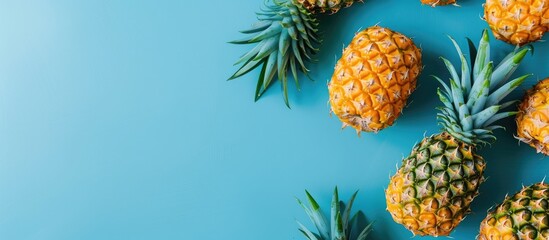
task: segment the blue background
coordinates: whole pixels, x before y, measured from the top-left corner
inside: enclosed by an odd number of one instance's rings
[[[290,84],[291,111],[285,107],[278,83],[257,104],[252,101],[258,71],[231,82],[225,81],[237,68],[232,63],[251,46],[234,46],[225,42],[244,37],[236,31],[246,28],[255,21],[255,13],[263,3],[259,0],[159,1],[51,1],[1,0],[0,5],[0,239],[273,239],[304,239],[296,229],[295,219],[311,225],[293,197],[304,198],[304,189],[310,190],[324,208],[328,209],[333,187],[338,184],[343,199],[347,199],[355,189],[360,189],[355,207],[377,223],[371,239],[408,239],[412,234],[393,221],[385,208],[384,190],[401,160],[423,136],[438,132],[434,107],[440,104],[435,94],[437,84],[429,75],[448,76],[439,58],[442,54],[457,64],[457,56],[446,34],[454,36],[465,48],[467,35],[477,42],[486,23],[481,20],[483,1],[461,0],[462,7],[433,8],[421,5],[418,0],[371,0],[344,10],[337,14],[320,18],[325,39],[317,65],[311,65],[313,82],[303,77],[301,93]],[[419,86],[396,125],[377,134],[363,134],[359,138],[352,129],[340,130],[340,121],[329,114],[327,86],[336,60],[355,32],[378,23],[409,36],[423,49],[425,69],[419,80]],[[518,191],[521,186],[541,181],[547,174],[549,161],[512,137],[515,130],[513,118],[502,122],[508,131],[498,131],[498,141],[480,152],[487,160],[486,181],[481,188],[481,193],[472,206],[473,211],[451,235],[456,239],[473,239],[488,208],[503,200],[505,194]],[[516,75],[530,73],[535,74],[513,97],[517,98],[536,81],[549,76],[549,43],[535,43],[536,54],[526,58]],[[513,47],[494,40],[493,55],[498,62]]]

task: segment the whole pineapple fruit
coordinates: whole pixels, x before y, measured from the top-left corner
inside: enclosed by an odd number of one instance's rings
[[[443,126],[442,132],[425,138],[414,147],[410,155],[404,159],[398,172],[391,178],[386,193],[387,208],[396,222],[401,224],[417,235],[446,236],[459,224],[470,210],[470,204],[478,194],[479,186],[483,179],[483,173],[486,165],[484,159],[476,153],[480,146],[487,143],[487,139],[495,139],[491,131],[502,127],[493,125],[496,121],[514,114],[514,112],[497,113],[514,102],[499,103],[501,100],[524,81],[528,75],[508,81],[509,77],[530,49],[521,49],[511,53],[495,68],[490,58],[488,32],[484,31],[479,45],[478,54],[474,56],[477,51],[470,41],[473,68],[470,68],[458,44],[451,38],[461,60],[461,77],[448,60],[442,58],[451,75],[449,86],[436,76],[443,88],[438,90],[438,96],[443,104],[438,115],[439,123]]]
[[[522,189],[514,195],[505,199],[504,202],[488,213],[487,217],[481,222],[480,233],[477,239],[482,240],[544,240],[549,239],[549,185],[544,183],[538,183]]]
[[[246,30],[241,33],[253,35],[245,39],[230,42],[236,44],[257,44],[254,48],[242,56],[234,65],[242,65],[229,79],[230,80],[240,77],[261,66],[261,70],[255,92],[256,102],[272,84],[275,78],[282,82],[283,96],[286,105],[290,108],[288,97],[288,72],[291,71],[298,89],[298,71],[308,74],[308,70],[305,65],[313,60],[313,56],[318,52],[321,41],[318,32],[318,21],[314,14],[328,11],[335,14],[341,7],[349,6],[358,0],[320,0],[316,1],[310,0],[272,0],[272,4],[266,3],[266,8],[257,14],[259,21],[254,24],[251,29]]]
[[[447,5],[452,4],[456,5],[456,0],[421,0],[422,3],[425,4],[431,5],[433,7]]]
[[[331,211],[330,222],[328,222],[319,205],[307,190],[306,193],[310,207],[306,206],[298,199],[298,203],[302,206],[313,223],[318,232],[314,233],[306,228],[303,224],[298,221],[299,231],[309,240],[365,240],[370,232],[372,231],[372,222],[362,228],[358,228],[358,216],[364,214],[360,211],[351,216],[351,210],[353,203],[358,191],[354,193],[348,203],[346,204],[339,200],[338,191],[336,186],[333,195],[331,205]]]
[[[486,0],[484,7],[484,18],[488,23],[495,37],[508,43],[515,45],[522,45],[539,40],[541,39],[545,32],[549,31],[549,0]]]
[[[533,147],[537,150],[537,151],[549,156],[549,77],[535,85],[535,87],[529,90],[520,104],[516,120],[517,124],[517,138]]]
[[[328,86],[332,112],[343,122],[343,126],[351,126],[359,132],[376,132],[392,125],[398,117],[406,104],[407,99],[416,87],[417,78],[422,69],[421,51],[414,44],[410,38],[386,28],[375,26],[357,33],[337,63],[331,80]]]

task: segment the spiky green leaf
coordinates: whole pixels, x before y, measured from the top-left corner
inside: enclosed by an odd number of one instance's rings
[[[482,36],[479,45],[473,69],[473,79],[477,79],[481,72],[488,63],[490,60],[490,48],[488,32],[487,30],[483,30]]]
[[[492,73],[493,65],[491,61],[480,74],[477,81],[475,81],[468,99],[467,105],[471,108],[471,114],[475,114],[479,112],[485,108],[487,98],[488,98],[490,88],[490,84]]]
[[[443,57],[441,57],[446,67],[450,74],[451,78],[452,79],[456,81],[460,79],[460,78],[456,71],[454,66],[451,63],[451,62]],[[461,88],[461,83],[460,86]]]
[[[513,80],[505,84],[501,87],[489,95],[486,104],[490,106],[498,104],[498,103],[510,93],[524,82],[526,78],[527,78],[532,75],[531,74],[527,74]]]
[[[358,192],[357,190],[351,197],[347,205],[346,203],[339,201],[339,196],[337,186],[334,191],[331,203],[331,207],[330,228],[327,227],[327,224],[323,224],[319,219],[323,219],[320,207],[307,190],[306,192],[310,207],[305,206],[298,198],[298,202],[303,208],[319,232],[317,233],[310,231],[302,224],[298,221],[299,231],[303,233],[305,237],[311,240],[351,240],[351,228],[356,228],[359,224],[359,220],[357,216],[360,214],[363,216],[362,212],[359,211],[350,218],[352,206]],[[372,230],[372,223],[371,223],[362,229],[355,230],[360,233],[357,239],[365,239],[366,235]]]
[[[358,191],[355,191],[348,202],[348,203],[345,207],[345,209],[342,216],[343,220],[343,227],[344,229],[348,229],[350,225],[349,225],[351,210],[355,199],[358,193]]]
[[[493,116],[499,111],[500,107],[496,105],[497,106],[492,106],[488,108],[487,108],[480,112],[474,115],[473,116],[474,125],[477,126],[484,126],[484,123]]]
[[[299,230],[310,240],[322,240],[317,235],[313,233],[309,230],[301,223],[298,220],[297,223],[299,226]]]
[[[469,65],[468,65],[464,55],[461,49],[456,41],[450,36],[449,37],[457,51],[461,61],[461,86],[464,91],[465,94],[468,94],[471,90],[471,81]]]
[[[361,231],[356,240],[365,240],[368,235],[370,234],[373,229],[373,226],[374,222],[373,222],[369,224]]]
[[[459,45],[454,39],[450,38],[460,58],[461,65],[461,76],[458,75],[452,64],[446,58],[442,59],[449,72],[450,80],[448,85],[439,78],[435,77],[442,85],[442,89],[438,89],[437,93],[444,107],[438,108],[440,112],[437,116],[445,131],[464,142],[476,145],[489,143],[485,139],[493,139],[493,130],[499,127],[490,125],[497,121],[513,114],[515,112],[497,113],[503,108],[511,106],[515,102],[507,102],[499,105],[500,101],[524,81],[528,74],[508,82],[508,79],[523,59],[529,48],[521,48],[511,53],[495,68],[490,56],[490,42],[487,30],[484,30],[478,48],[467,38],[471,60],[470,68]]]
[[[308,61],[314,61],[313,55],[318,52],[320,43],[318,35],[318,22],[312,14],[305,10],[303,6],[293,1],[282,1],[274,0],[270,5],[267,1],[265,6],[261,11],[257,13],[258,21],[250,28],[241,32],[251,36],[241,40],[229,42],[235,44],[256,44],[255,47],[242,56],[234,65],[243,65],[228,79],[231,80],[240,77],[250,72],[262,64],[268,66],[262,66],[262,68],[256,89],[255,97],[256,101],[271,86],[272,80],[280,80],[282,84],[283,99],[289,108],[288,91],[287,85],[288,79],[288,72],[292,70],[292,75],[297,85],[299,85],[297,79],[298,71],[304,72],[306,76],[308,71],[306,65]]]
[[[337,229],[337,221],[336,221],[340,214],[339,206],[340,207],[339,201],[338,190],[336,186],[333,193],[333,195],[331,205],[331,235],[332,237],[336,236]]]
[[[297,200],[299,205],[301,205],[317,229],[319,233],[319,236],[323,239],[328,239],[329,237],[329,230],[327,221],[321,210],[319,205],[318,204],[310,194],[307,190],[306,192],[307,198],[310,206],[312,207],[310,208],[306,206],[298,199]]]
[[[527,48],[523,48],[521,51],[515,52],[508,58],[501,62],[500,64],[494,71],[490,88],[493,90],[497,87],[499,87],[501,83],[505,83],[515,71],[527,53],[531,49]]]
[[[499,113],[493,116],[484,123],[483,127],[488,126],[495,122],[504,118],[516,115],[519,112],[514,111],[512,112],[507,112]]]

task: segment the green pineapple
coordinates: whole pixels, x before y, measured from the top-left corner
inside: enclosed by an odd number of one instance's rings
[[[298,198],[298,203],[304,208],[307,214],[317,229],[317,234],[307,229],[303,224],[298,221],[299,231],[309,240],[365,240],[368,235],[372,230],[372,222],[366,226],[362,230],[358,229],[353,236],[353,226],[357,226],[357,216],[362,212],[355,213],[351,218],[351,210],[353,203],[358,191],[354,193],[346,206],[343,202],[339,200],[337,186],[334,191],[331,206],[331,212],[330,225],[318,204],[307,190],[306,193],[310,207],[305,206]],[[352,238],[355,234],[357,238]]]
[[[324,13],[326,12],[335,13],[341,9],[343,7],[347,7],[353,4],[356,0],[295,0],[298,1],[296,2],[301,4],[310,11],[314,13]]]
[[[549,239],[549,185],[542,182],[527,187],[523,187],[519,192],[512,196],[506,198],[503,203],[494,208],[481,223],[480,233],[477,239],[482,240],[497,240],[501,239],[518,240],[542,240]]]
[[[476,154],[479,147],[488,143],[490,139],[494,140],[493,131],[503,127],[494,125],[496,121],[517,114],[513,111],[500,113],[504,108],[514,105],[516,101],[500,103],[500,101],[522,83],[530,75],[525,75],[509,81],[509,79],[530,48],[518,49],[511,53],[495,68],[490,56],[490,47],[488,33],[484,30],[479,46],[478,53],[473,43],[469,40],[472,68],[470,68],[465,57],[457,43],[451,39],[458,52],[461,62],[461,77],[448,60],[442,58],[451,75],[450,86],[436,76],[443,88],[438,90],[439,97],[443,104],[437,117],[443,128],[442,133],[427,137],[413,148],[411,155],[403,160],[402,166],[392,178],[386,192],[387,208],[396,222],[402,224],[416,235],[447,236],[457,226],[470,211],[470,204],[478,193],[486,164],[482,157]]]

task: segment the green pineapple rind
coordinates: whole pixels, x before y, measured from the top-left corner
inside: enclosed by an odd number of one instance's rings
[[[297,199],[299,205],[303,207],[305,211],[317,229],[318,233],[313,232],[308,229],[301,222],[297,221],[299,227],[299,231],[309,240],[351,240],[351,231],[353,226],[356,226],[358,212],[351,216],[351,209],[354,201],[357,195],[358,191],[355,192],[346,205],[339,198],[337,186],[334,190],[331,204],[330,219],[330,223],[329,225],[320,207],[316,201],[307,190],[306,193],[310,207],[306,206],[301,200]],[[359,232],[355,240],[365,240],[368,235],[372,230],[372,222]]]
[[[402,194],[397,204],[407,211],[405,220],[397,214],[392,217],[417,235],[447,236],[457,226],[470,211],[470,205],[479,192],[479,186],[484,181],[483,174],[486,164],[482,157],[475,153],[478,145],[488,144],[490,139],[494,139],[493,130],[503,127],[492,124],[500,119],[516,114],[511,111],[499,111],[513,105],[515,101],[500,103],[508,94],[522,83],[529,74],[509,81],[510,77],[531,47],[521,48],[512,52],[496,67],[490,58],[490,45],[487,31],[483,31],[478,50],[468,39],[471,65],[468,64],[464,54],[455,40],[450,38],[459,55],[461,63],[461,76],[449,60],[441,58],[451,76],[448,84],[438,77],[433,76],[441,85],[437,92],[443,106],[439,107],[438,119],[443,128],[442,133],[427,137],[415,146],[410,156],[404,159],[398,173],[404,182],[401,190]],[[430,216],[435,220],[432,224],[421,218],[421,216]]]
[[[459,55],[461,63],[461,77],[457,72],[451,62],[446,59],[442,58],[451,76],[449,86],[440,78],[433,76],[442,86],[437,92],[440,99],[444,106],[437,108],[441,111],[437,115],[439,122],[447,133],[468,144],[477,145],[487,145],[489,139],[495,140],[493,133],[494,129],[503,128],[498,125],[493,125],[496,121],[517,114],[513,111],[499,112],[505,108],[513,105],[515,101],[500,103],[505,97],[525,81],[530,74],[524,75],[509,81],[510,77],[528,52],[533,50],[530,46],[516,49],[505,57],[496,68],[490,58],[490,42],[488,32],[484,29],[479,45],[478,52],[469,39],[469,44],[471,56],[472,72],[464,55],[456,41],[450,37]]]
[[[492,209],[482,223],[484,225],[497,226],[503,222],[510,222],[510,226],[515,237],[522,239],[534,239],[539,240],[549,238],[549,229],[547,228],[549,216],[549,208],[548,204],[549,198],[549,185],[542,182],[523,188],[517,193],[511,196],[506,196],[505,200],[499,205]]]
[[[444,210],[451,212],[450,217],[438,219],[436,223],[436,228],[441,230],[445,228],[453,229],[470,211],[470,204],[479,193],[479,185],[484,181],[483,174],[486,164],[485,160],[480,156],[475,154],[472,146],[459,141],[455,141],[450,135],[443,133],[426,137],[420,142],[415,145],[410,155],[402,161],[402,165],[399,171],[410,184],[403,187],[403,195],[408,196],[401,201],[402,206],[423,206],[424,202],[433,200],[437,202],[439,211]],[[415,230],[422,235],[431,235],[427,229],[419,228]],[[422,219],[414,219],[419,223]],[[439,232],[434,235],[438,236]]]
[[[254,48],[242,56],[234,65],[242,65],[228,80],[232,80],[248,73],[261,65],[261,72],[258,79],[255,94],[255,102],[259,99],[272,84],[274,79],[280,80],[282,84],[283,96],[286,105],[290,108],[288,97],[288,73],[290,70],[299,90],[298,71],[303,72],[306,76],[309,70],[306,67],[306,63],[314,61],[313,56],[318,52],[321,41],[318,35],[318,20],[301,5],[294,0],[273,0],[273,4],[265,4],[265,9],[257,13],[259,21],[254,24],[250,30],[240,31],[245,34],[251,34],[251,36],[242,40],[229,42],[235,44],[257,44]]]
[[[351,6],[355,1],[358,2],[362,2],[362,0],[343,0],[336,4],[335,4],[331,1],[317,1],[316,7],[312,9],[314,13],[315,12],[321,12],[319,13],[329,12],[334,13],[338,11],[342,8]]]

